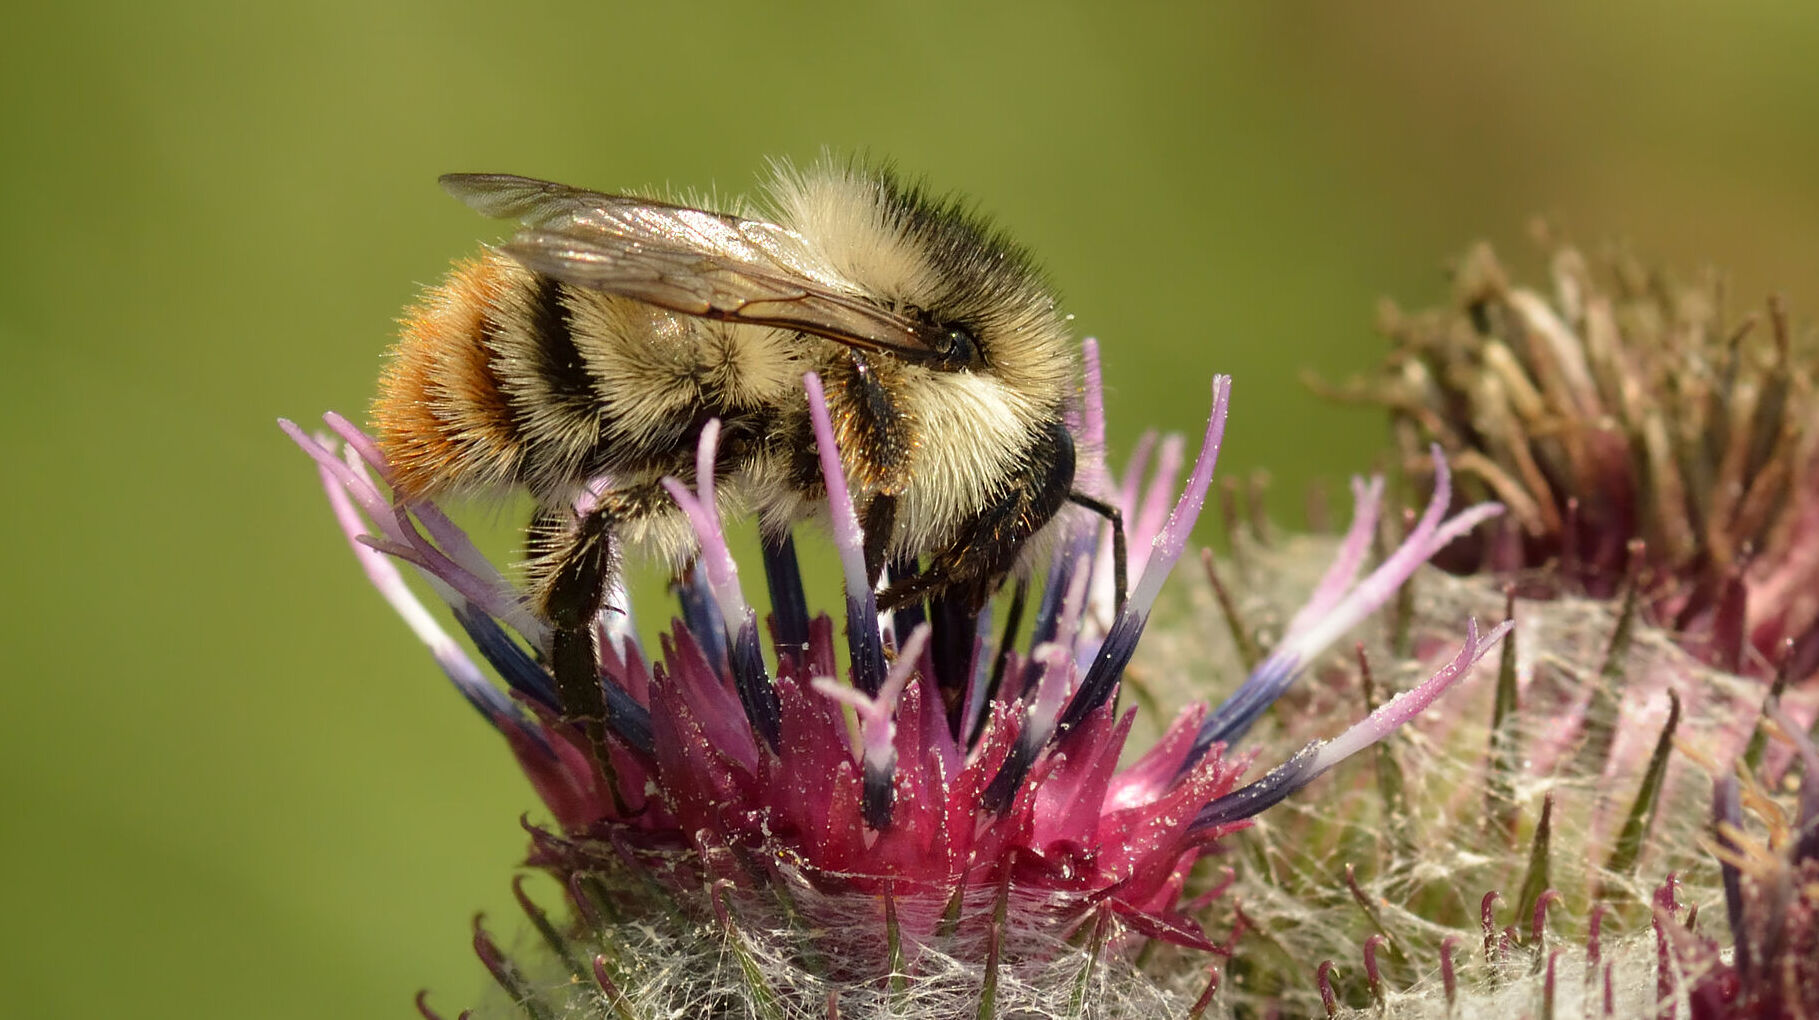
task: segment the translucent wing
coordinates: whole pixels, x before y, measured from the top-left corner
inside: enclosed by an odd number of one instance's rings
[[[493,217],[518,220],[521,230],[501,249],[532,270],[571,285],[622,295],[690,315],[804,331],[855,347],[913,360],[941,358],[951,346],[947,330],[880,307],[839,287],[817,272],[800,236],[780,225],[640,198],[604,194],[514,175],[452,174],[441,177],[442,187],[477,211]]]

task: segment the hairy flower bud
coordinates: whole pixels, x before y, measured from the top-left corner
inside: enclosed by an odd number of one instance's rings
[[[1806,735],[1819,711],[1819,482],[1812,349],[1773,302],[1766,321],[1727,322],[1716,284],[1680,288],[1620,260],[1600,275],[1572,248],[1554,253],[1550,293],[1515,285],[1483,246],[1461,261],[1450,307],[1383,318],[1395,347],[1380,378],[1353,386],[1346,395],[1388,407],[1406,464],[1419,482],[1431,473],[1436,444],[1456,473],[1455,500],[1494,495],[1510,510],[1446,550],[1405,589],[1398,614],[1358,646],[1357,662],[1323,662],[1296,712],[1276,714],[1290,744],[1301,720],[1371,709],[1377,687],[1427,667],[1452,618],[1505,605],[1516,626],[1493,682],[1463,686],[1430,715],[1378,747],[1373,774],[1347,769],[1318,800],[1284,805],[1237,838],[1250,864],[1229,894],[1266,948],[1236,955],[1228,974],[1242,1006],[1415,1016],[1474,1015],[1774,1017],[1819,1014],[1814,966],[1819,768]],[[1223,576],[1252,600],[1236,608],[1235,630],[1255,630],[1300,593],[1262,597],[1300,548],[1239,538]]]

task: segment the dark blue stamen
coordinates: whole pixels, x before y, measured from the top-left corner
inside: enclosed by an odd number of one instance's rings
[[[1200,810],[1191,827],[1192,831],[1199,832],[1220,825],[1252,817],[1273,806],[1304,787],[1320,774],[1316,769],[1319,744],[1310,744],[1287,761],[1273,769],[1262,778],[1212,801]]]
[[[1001,814],[1011,806],[1017,790],[1027,776],[1047,738],[1047,734],[1037,734],[1026,725],[997,773],[981,797],[981,805],[986,811]]]
[[[862,816],[867,825],[880,832],[889,826],[894,802],[894,763],[889,767],[875,768],[868,762],[863,770],[862,791]]]
[[[749,612],[733,638],[729,663],[740,701],[752,726],[773,750],[779,746],[781,731],[781,709],[778,695],[765,666],[758,638],[755,620]]]
[[[982,799],[989,810],[1006,811],[1042,750],[1058,732],[1064,736],[1108,699],[1133,653],[1144,624],[1127,609],[1116,620],[1090,669],[1054,727],[1038,729],[1026,725]],[[1054,639],[1065,593],[1071,584],[1078,558],[1059,554],[1049,576],[1030,643],[1031,650]],[[1025,679],[1020,697],[1027,703],[1032,702],[1046,677],[1046,663],[1035,658],[1024,665]],[[1005,642],[1011,641],[1014,633],[1007,625]]]
[[[708,662],[719,668],[728,663],[725,630],[722,618],[706,582],[703,567],[697,562],[688,575],[677,580],[674,586],[678,599],[683,623],[700,646]]]
[[[1057,731],[1065,736],[1110,699],[1134,653],[1148,620],[1148,612],[1134,612],[1128,607],[1118,614],[1090,667],[1059,719]]]
[[[512,689],[560,714],[553,677],[488,614],[464,601],[452,606],[456,618],[486,661]],[[606,725],[624,743],[648,755],[654,748],[650,712],[610,677],[602,676],[601,683],[607,714]]]
[[[955,734],[962,748],[970,749],[974,745],[985,711],[992,668],[999,657],[986,640],[993,627],[992,608],[989,603],[980,611],[974,636],[974,648],[970,672],[962,700],[961,727]]]
[[[510,700],[504,693],[489,685],[477,691],[457,680],[455,684],[457,691],[491,726],[504,734],[509,728],[531,739],[546,756],[554,758],[554,751],[541,731],[524,720],[521,708]]]
[[[437,656],[437,664],[442,666],[442,673],[455,683],[455,688],[469,705],[494,729],[508,735],[527,736],[547,758],[555,758],[555,747],[551,747],[541,731],[524,716],[524,709],[494,685],[478,682],[471,676],[463,676],[441,660],[443,656]]]
[[[779,655],[787,653],[800,665],[809,641],[809,611],[793,534],[786,532],[779,541],[774,542],[767,535],[761,538],[764,569],[772,607],[771,624],[773,636]]]
[[[554,712],[561,712],[553,677],[489,615],[463,599],[450,605],[455,617],[482,656],[502,679],[514,690]]]
[[[1042,644],[1053,641],[1058,631],[1059,617],[1063,602],[1075,571],[1075,560],[1059,554],[1048,575],[1028,647],[1032,650]]]
[[[1230,746],[1243,737],[1254,723],[1285,691],[1298,673],[1300,662],[1296,656],[1281,656],[1268,659],[1229,697],[1209,714],[1202,724],[1189,754],[1183,762],[1182,771],[1187,771],[1200,761],[1215,743],[1222,742]]]
[[[854,687],[868,696],[875,697],[882,687],[886,674],[886,667],[874,593],[867,589],[857,595],[848,590],[846,601],[847,631]]]
[[[634,700],[631,695],[610,678],[603,676],[601,681],[607,710],[606,726],[627,745],[644,754],[651,754],[654,750],[651,717],[648,709]]]

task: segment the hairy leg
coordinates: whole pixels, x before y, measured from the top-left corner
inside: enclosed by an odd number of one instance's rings
[[[530,536],[532,605],[551,626],[550,647],[546,650],[563,716],[596,738],[603,734],[609,716],[600,677],[597,621],[609,589],[620,567],[616,527],[629,517],[666,505],[667,495],[655,484],[618,492],[607,492],[591,512],[579,516],[566,507],[545,508],[533,519]]]

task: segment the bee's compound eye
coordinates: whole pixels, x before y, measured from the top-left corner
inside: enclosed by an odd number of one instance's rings
[[[942,334],[943,346],[942,357],[945,364],[953,368],[967,368],[978,367],[984,363],[975,338],[971,331],[962,326],[949,324],[943,327]]]

